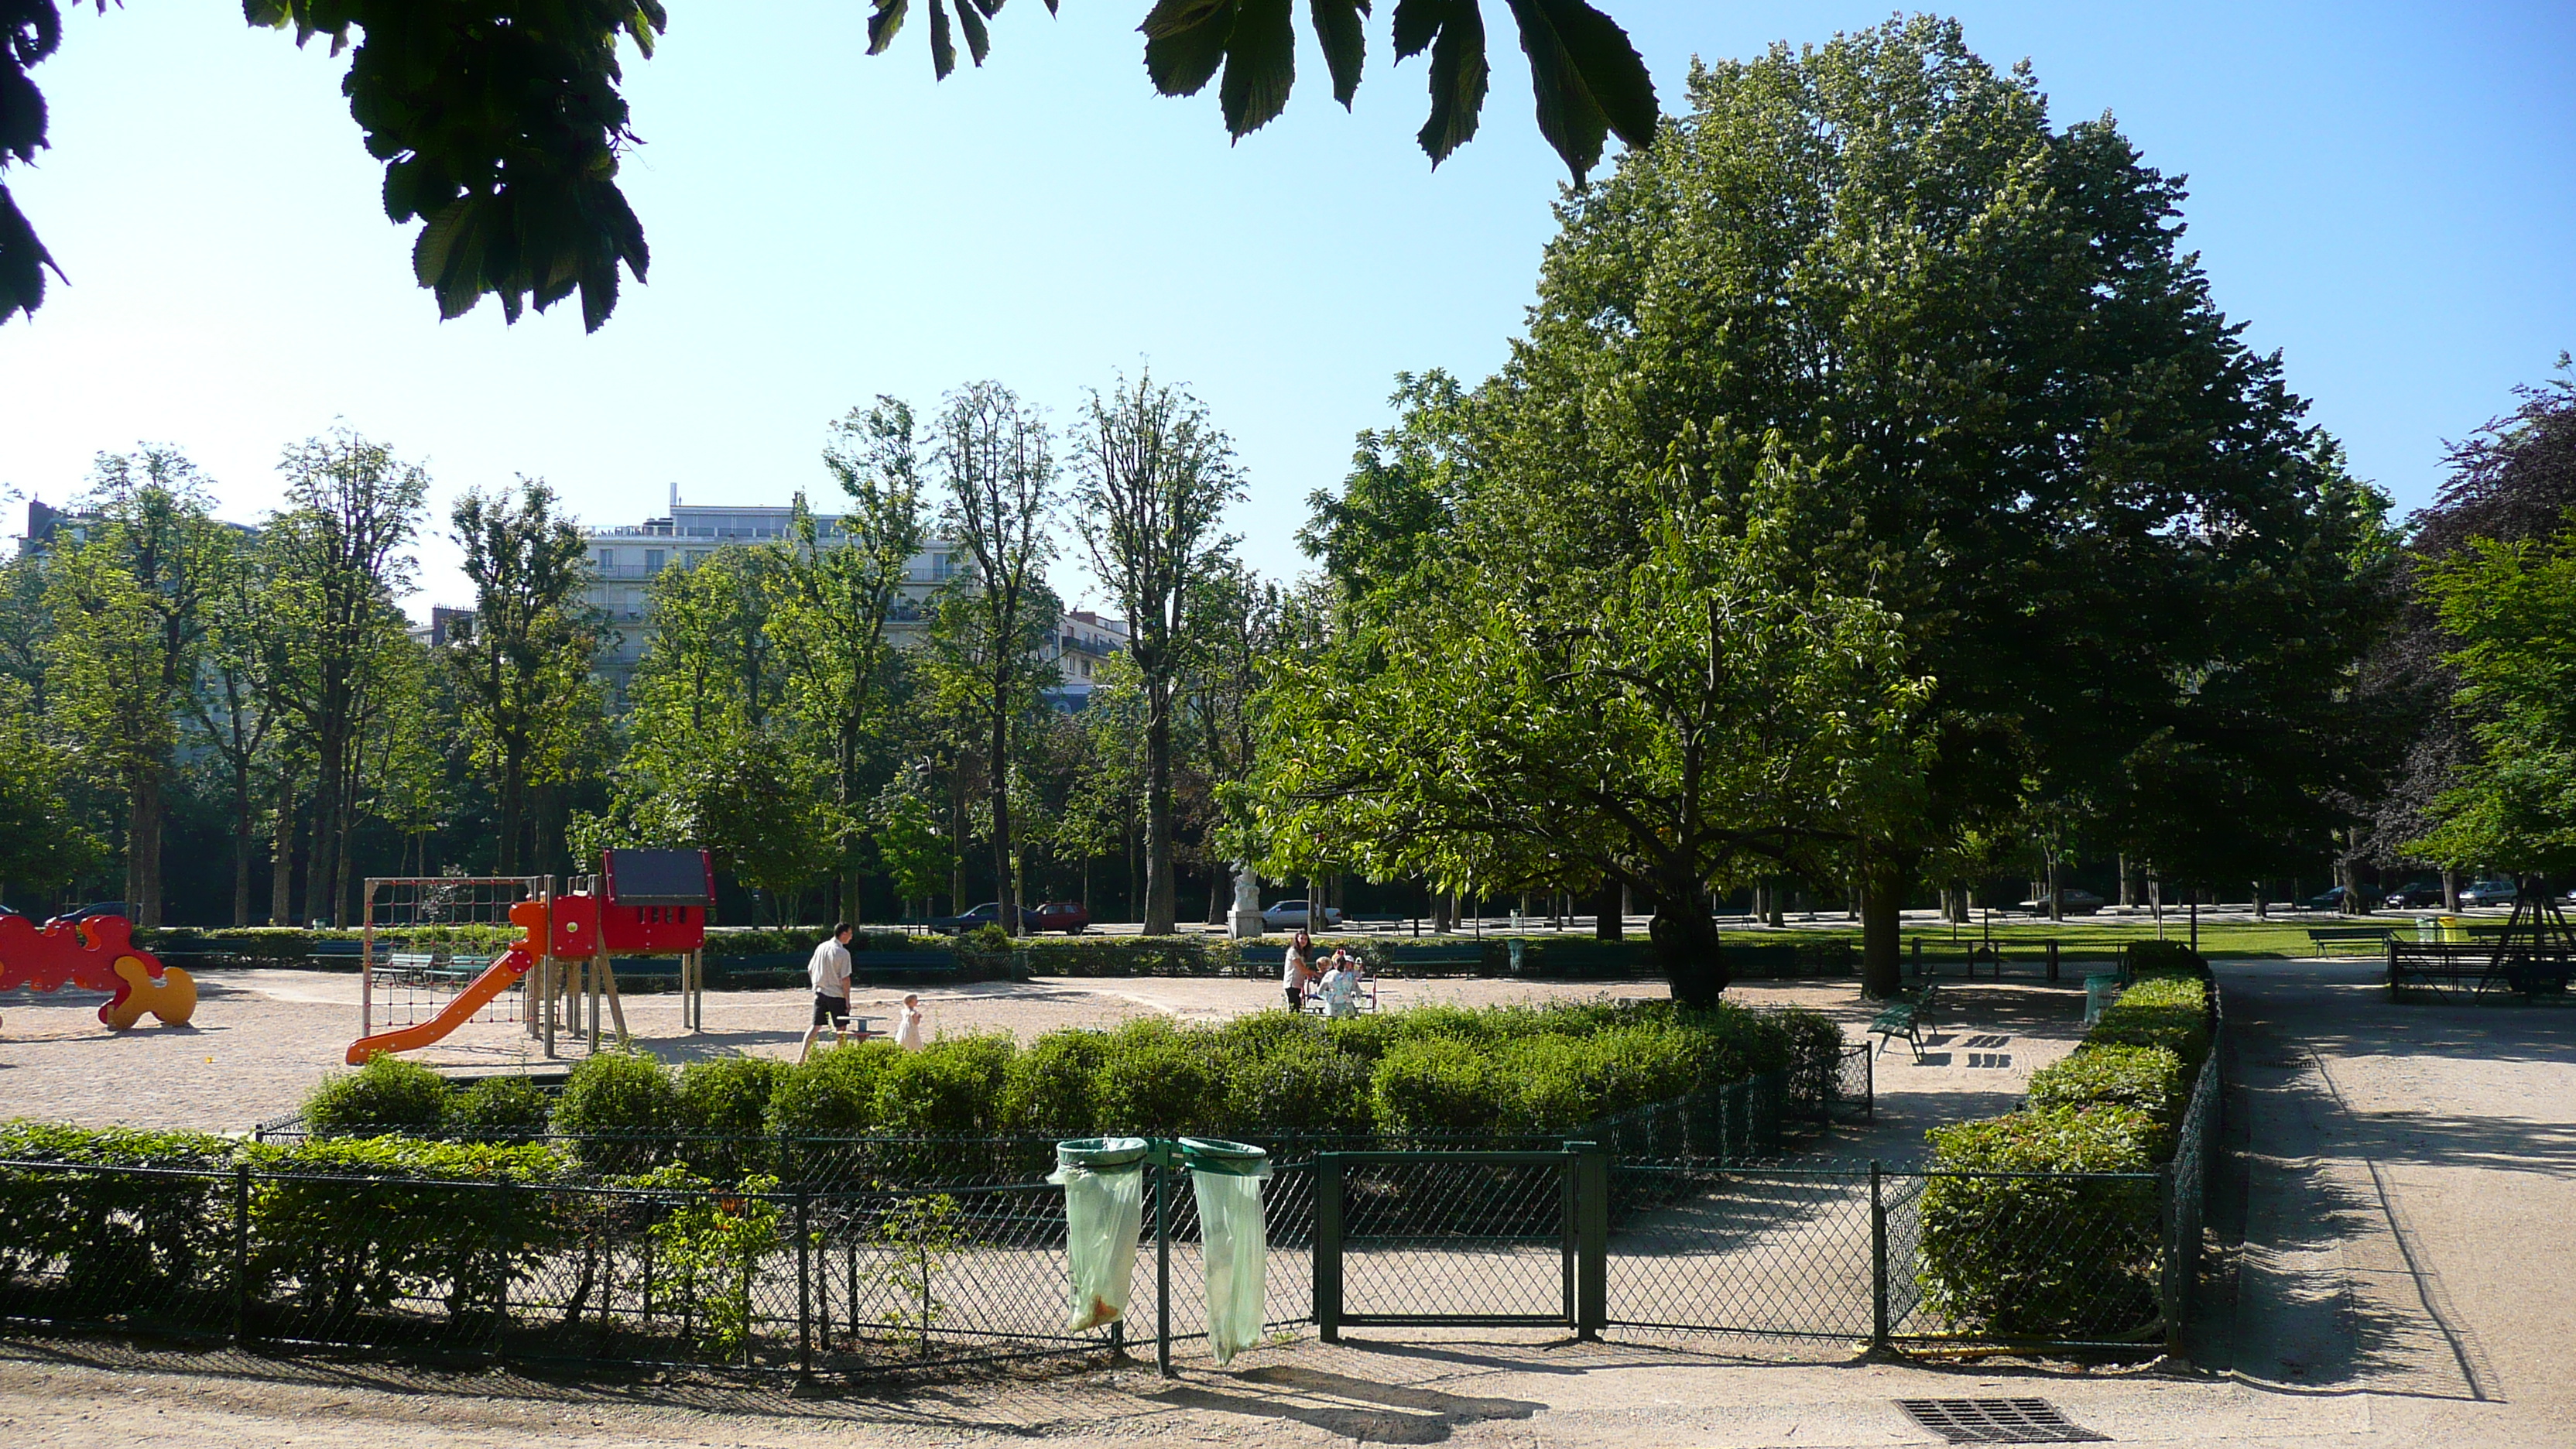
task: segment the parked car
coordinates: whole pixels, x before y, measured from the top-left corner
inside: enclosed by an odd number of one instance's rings
[[[2057,894],[2063,913],[2069,915],[2089,915],[2098,912],[2106,903],[2103,897],[2078,887],[2061,886]],[[2022,908],[2044,916],[2049,909],[2047,898],[2044,896],[2020,903]]]
[[[2462,888],[2459,898],[2462,907],[2508,905],[2513,903],[2517,894],[2517,883],[2509,878],[2485,878]]]
[[[960,914],[934,918],[927,923],[929,929],[935,933],[963,934],[987,925],[999,925],[1002,921],[1001,908],[997,902],[987,902]],[[1020,912],[1020,933],[1025,934],[1038,929],[1038,912],[1022,908]]]
[[[76,922],[97,916],[132,916],[126,902],[99,902],[82,906],[55,917],[47,924]]]
[[[2343,908],[2346,888],[2341,886],[2334,886],[2315,896],[2310,897],[2304,904],[2308,910],[2339,910]]]
[[[1033,922],[1031,929],[1042,931],[1061,931],[1070,935],[1078,935],[1087,930],[1090,920],[1087,908],[1079,902],[1058,901],[1042,903],[1030,917]]]
[[[2443,889],[2439,881],[2418,880],[2402,886],[2388,893],[2384,901],[2385,907],[2402,910],[2443,906],[2444,902]]]
[[[1278,901],[1261,912],[1266,929],[1285,930],[1330,928],[1341,923],[1342,914],[1338,909],[1328,906],[1322,908],[1320,927],[1310,923],[1310,902],[1303,899]]]

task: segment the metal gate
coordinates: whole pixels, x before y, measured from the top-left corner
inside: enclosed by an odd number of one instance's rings
[[[1594,1338],[1605,1321],[1609,1156],[1597,1143],[1570,1143],[1556,1151],[1447,1151],[1323,1153],[1315,1159],[1314,1307],[1320,1338],[1333,1343],[1345,1325],[1560,1327]]]

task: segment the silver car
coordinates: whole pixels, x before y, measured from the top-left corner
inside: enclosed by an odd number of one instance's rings
[[[1340,923],[1343,915],[1338,909],[1328,906],[1322,908],[1322,919],[1320,927],[1310,922],[1310,902],[1303,899],[1278,901],[1261,912],[1266,929],[1285,930],[1329,928]]]

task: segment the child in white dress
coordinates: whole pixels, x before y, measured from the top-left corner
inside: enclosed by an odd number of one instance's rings
[[[894,1039],[897,1046],[905,1051],[916,1051],[925,1047],[924,1012],[917,995],[909,993],[904,996]]]

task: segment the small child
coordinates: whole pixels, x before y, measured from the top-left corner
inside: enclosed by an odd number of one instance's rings
[[[897,1046],[905,1051],[918,1051],[926,1045],[924,1029],[924,1013],[917,994],[907,993],[903,998],[894,1039]]]
[[[1357,996],[1360,980],[1356,962],[1344,953],[1337,951],[1321,984],[1321,992],[1327,1018],[1346,1018],[1358,1015]]]

